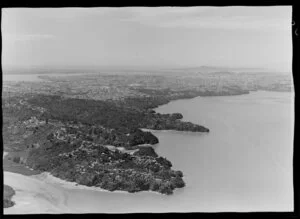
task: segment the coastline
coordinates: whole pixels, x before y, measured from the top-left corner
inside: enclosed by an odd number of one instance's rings
[[[54,176],[47,172],[43,172],[38,174],[34,174],[30,175],[22,173],[22,171],[16,172],[8,170],[4,171],[5,172],[9,172],[27,177],[28,176],[34,179],[40,180],[46,183],[57,185],[59,185],[62,187],[69,189],[86,189],[95,191],[112,193],[112,192],[108,190],[102,189],[100,187],[80,185],[75,182],[70,182],[59,178]],[[141,128],[142,131],[159,132],[184,133],[195,134],[199,134],[198,132],[183,131],[173,130],[156,130]],[[106,145],[107,148],[111,150],[116,150],[116,149],[122,152],[130,153],[131,154],[138,150],[138,149],[129,151],[124,148],[119,148],[114,146],[108,145]],[[193,99],[201,96],[195,96],[197,97],[178,99],[174,100],[170,100],[167,104],[174,101],[187,100]],[[149,146],[155,149],[155,145],[143,144],[139,145],[136,146],[140,147],[149,147]],[[127,194],[130,192],[118,190],[115,190],[114,193],[122,193]],[[163,195],[161,194],[156,192],[150,191],[139,191],[142,192],[149,192],[154,193],[158,195]],[[8,153],[9,152],[4,152],[3,157],[4,158]],[[158,105],[161,106],[166,104],[161,104],[163,105]],[[203,134],[203,133],[200,132],[200,134]],[[29,169],[31,168],[25,167]],[[244,94],[239,94],[242,95]],[[154,110],[156,109],[155,107]]]
[[[113,192],[109,192],[108,190],[103,190],[99,188],[96,187],[96,188],[85,186],[77,185],[79,186],[74,185],[75,183],[70,182],[62,180],[53,176],[50,175],[52,174],[46,173],[44,175],[45,182],[46,181],[50,184],[52,179],[53,184],[54,183],[56,182],[56,186],[57,185],[61,184],[66,183],[66,185],[65,186],[61,186],[67,189],[69,188],[71,189],[88,190],[103,192],[104,191],[107,193],[119,193],[128,194],[128,192],[123,191],[119,191],[117,190]],[[173,130],[152,130],[154,131],[165,132],[169,132]],[[159,196],[162,195],[154,192],[152,192],[150,193],[154,193]],[[4,154],[7,154],[5,151]],[[69,186],[68,184],[70,183],[71,183]],[[180,131],[175,131],[178,132]],[[140,193],[142,192],[137,192]],[[149,192],[148,190],[147,192]]]

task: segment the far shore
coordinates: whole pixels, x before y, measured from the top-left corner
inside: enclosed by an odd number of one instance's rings
[[[151,129],[141,128],[142,131],[155,132],[161,132],[176,133],[181,133],[194,135],[205,134],[210,134],[207,132],[196,132],[186,131],[170,130],[155,130]],[[150,145],[138,145],[141,146],[152,146]]]

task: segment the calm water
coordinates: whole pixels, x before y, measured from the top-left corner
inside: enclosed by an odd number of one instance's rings
[[[163,113],[170,112],[181,112],[186,120],[207,126],[211,132],[206,135],[171,133],[157,133],[162,146],[158,146],[157,151],[172,160],[175,168],[181,169],[185,173],[188,186],[184,192],[188,194],[182,198],[182,202],[196,203],[190,208],[210,211],[214,209],[218,210],[251,211],[260,211],[264,210],[277,211],[292,210],[293,206],[292,162],[293,146],[293,102],[291,93],[267,92],[260,91],[247,95],[228,97],[212,97],[206,98],[200,97],[190,100],[180,100],[161,107],[156,111]]]
[[[293,102],[291,93],[269,92],[260,91],[246,95],[227,97],[200,97],[188,100],[179,100],[160,107],[156,111],[162,113],[182,112],[185,120],[204,125],[211,130],[208,134],[167,131],[154,131],[155,135],[159,138],[160,142],[155,148],[160,155],[167,157],[173,164],[174,168],[183,171],[186,187],[175,191],[174,195],[168,196],[146,192],[131,194],[89,191],[78,189],[69,191],[68,206],[82,212],[150,212],[195,211],[209,212],[224,211],[293,211],[293,205],[292,160],[293,150]]]

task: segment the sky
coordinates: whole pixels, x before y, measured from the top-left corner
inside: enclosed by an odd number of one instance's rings
[[[26,67],[37,66],[89,66],[98,67],[105,66],[120,67],[124,66],[139,67],[164,67],[169,68],[183,67],[212,66],[258,68],[266,68],[281,71],[291,71],[292,65],[292,32],[291,28],[292,6],[247,7],[237,6],[233,7],[152,7],[90,8],[6,8],[2,9],[2,66],[22,66]]]

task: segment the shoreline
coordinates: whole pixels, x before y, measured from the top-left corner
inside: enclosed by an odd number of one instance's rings
[[[173,102],[187,100],[191,100],[196,99],[201,97],[202,98],[211,98],[228,97],[234,97],[246,95],[250,95],[251,93],[264,92],[269,93],[267,92],[284,93],[290,93],[294,96],[291,97],[294,97],[295,96],[295,92],[294,89],[293,89],[289,91],[283,91],[269,90],[265,90],[260,89],[256,90],[249,90],[249,93],[245,93],[230,95],[212,95],[214,96],[209,95],[205,96],[201,95],[189,98],[183,98],[171,100],[169,100],[169,102],[156,106],[158,107],[152,108],[150,108],[156,112],[156,109],[165,105],[169,104]],[[153,130],[156,131],[168,131],[185,132],[191,132],[189,131],[168,130]],[[146,130],[150,130],[152,129],[140,128]],[[180,119],[184,121],[184,118]]]
[[[70,189],[89,190],[102,192],[104,191],[108,193],[108,192],[113,193],[117,193],[128,194],[128,192],[124,191],[120,191],[118,190],[111,192],[107,190],[104,190],[100,188],[96,187],[95,188],[86,186],[78,185],[79,186],[74,185],[69,185],[70,187]],[[72,182],[65,181],[59,178],[55,177],[48,173],[45,173],[45,179],[48,180],[49,180],[49,184],[51,184],[51,180],[56,181],[54,180],[58,180],[56,185],[58,185],[61,183],[59,182],[68,184],[70,183],[72,184]],[[171,132],[175,130],[152,130],[155,132],[159,131],[160,132]],[[145,192],[149,192],[154,193],[158,195],[162,195],[161,194],[149,191],[143,191]],[[63,186],[61,187],[68,189],[68,185],[65,185],[65,187]],[[177,133],[182,133],[182,131],[174,131]],[[4,156],[7,155],[7,152],[4,152],[3,154]],[[143,193],[141,192],[136,192],[139,193]],[[252,91],[255,92],[257,91]],[[85,188],[80,188],[83,187]],[[174,192],[176,191],[175,189]],[[268,90],[267,92],[269,92]],[[152,131],[151,129],[150,131]],[[189,131],[188,133],[190,133]]]
[[[9,172],[22,175],[25,176],[32,176],[34,177],[47,179],[54,180],[54,182],[61,184],[66,183],[70,185],[70,186],[74,186],[75,189],[83,187],[89,189],[95,189],[98,191],[103,191],[110,192],[110,191],[96,187],[92,187],[81,185],[76,185],[77,183],[70,182],[53,176],[49,173],[44,172],[40,173],[33,172],[32,174],[25,174],[23,170],[17,171],[12,171],[8,169],[3,172]],[[183,131],[175,130],[155,130],[143,128],[139,128],[143,131],[147,131],[155,133],[156,132],[180,133],[184,133],[188,134],[197,135],[202,134],[200,135],[207,134],[209,133],[199,132]],[[111,145],[104,145],[110,150],[119,150],[120,152],[132,154],[136,151],[139,149],[131,150],[127,150],[123,147],[119,148]],[[194,98],[204,97],[202,96],[197,96],[195,97],[189,98],[185,98],[173,100],[171,100],[167,103],[158,106],[158,107],[152,109],[154,110],[161,106],[168,104],[174,101],[187,100],[196,99]],[[157,144],[153,145],[149,144],[140,144],[142,145],[137,145],[137,147],[151,147],[154,149]],[[130,193],[126,191],[116,190],[115,192]],[[3,158],[9,154],[9,152],[4,152],[3,154]],[[25,170],[30,170],[34,171],[34,170],[26,166],[23,167],[27,169]],[[246,94],[237,94],[240,95],[248,95]],[[215,97],[213,96],[207,96],[210,97]],[[227,96],[231,96],[233,95],[229,95]],[[153,191],[149,191],[147,192],[151,192]]]
[[[206,96],[198,96],[190,98],[184,98],[173,100],[171,100],[167,103],[160,105],[156,107],[152,109],[155,110],[159,107],[166,105],[172,102],[184,100],[190,100],[195,99],[201,97],[220,97],[233,96],[248,95],[251,93],[262,92],[277,92],[277,91],[257,90],[253,91],[248,92],[250,93],[245,94],[228,95]],[[161,129],[163,130],[158,130],[143,128],[139,128],[143,131],[150,132],[156,133],[154,132],[173,133],[181,133],[195,135],[202,135],[204,134],[206,135],[210,132],[193,132],[189,131],[169,130]],[[106,147],[110,150],[119,150],[120,152],[132,154],[136,151],[139,149],[130,150],[127,150],[123,147],[118,147],[110,145],[103,145]],[[17,173],[26,176],[33,176],[43,174],[41,173],[36,173],[35,170],[32,169],[26,166],[24,166],[25,169],[29,171],[34,171],[32,174],[28,174],[22,173],[22,170],[18,171],[12,171],[8,169],[4,171],[15,173]],[[153,145],[149,144],[140,144],[142,145],[137,145],[137,147],[151,147],[155,149],[156,144]],[[4,152],[3,154],[3,158],[9,154],[9,152]],[[282,92],[287,93],[283,91],[278,91],[278,92]],[[184,117],[183,119],[179,119],[184,121]]]

